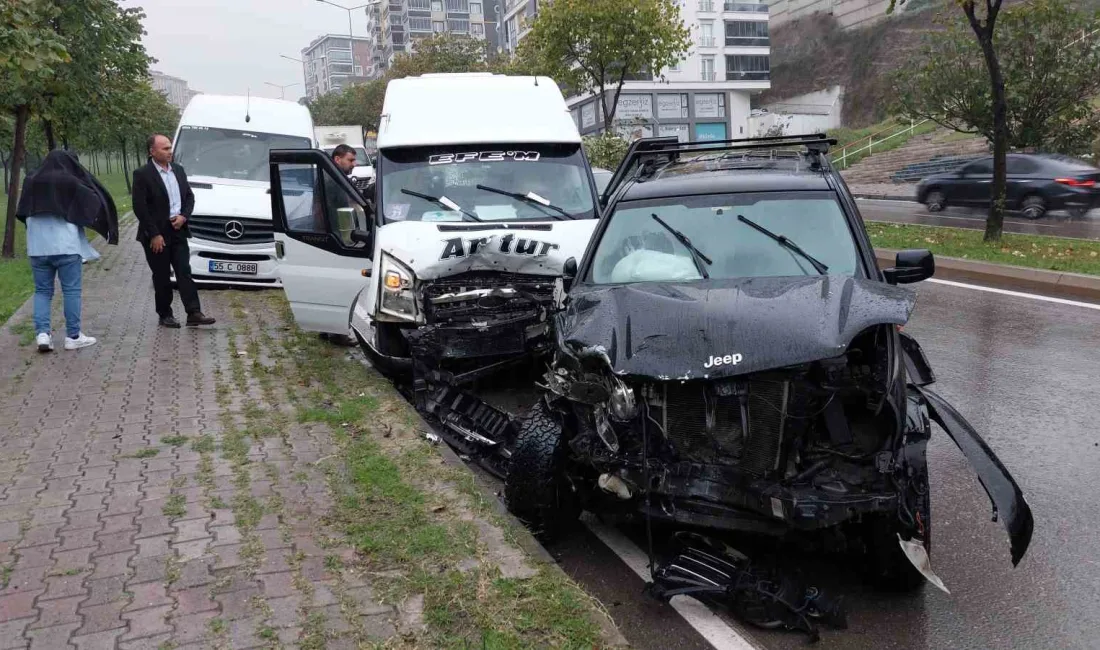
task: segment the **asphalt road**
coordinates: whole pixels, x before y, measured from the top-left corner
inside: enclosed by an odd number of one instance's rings
[[[844,597],[848,607],[848,630],[825,630],[819,647],[853,649],[1100,648],[1100,541],[1100,430],[1096,426],[1100,405],[1094,394],[1100,383],[1100,310],[925,282],[920,286],[917,310],[907,329],[922,344],[938,376],[935,389],[969,418],[1019,482],[1033,510],[1036,526],[1030,549],[1018,567],[1011,566],[1007,537],[1000,524],[991,522],[989,502],[963,455],[937,427],[928,451],[933,495],[933,568],[952,592],[949,596],[930,586],[915,594],[897,595],[873,590],[862,582],[859,558],[814,554],[746,537],[725,538],[754,558],[764,554],[802,573],[813,583]],[[565,570],[602,601],[630,642],[639,649],[707,648],[711,645],[672,608],[642,595],[643,581],[588,528],[565,540],[547,547]],[[750,644],[770,650],[805,647],[803,634],[748,629]],[[521,408],[530,397],[503,390],[495,401],[510,408]],[[618,528],[623,537],[634,541],[636,555],[646,544],[642,530]],[[656,530],[657,546],[669,530]]]
[[[942,226],[983,230],[986,216],[983,211],[964,208],[950,208],[938,213],[929,213],[924,206],[915,202],[863,199],[858,199],[857,203],[864,220]],[[1093,211],[1081,218],[1070,218],[1066,213],[1052,213],[1038,220],[1028,220],[1013,214],[1005,216],[1005,232],[1091,239],[1100,239],[1100,211]]]

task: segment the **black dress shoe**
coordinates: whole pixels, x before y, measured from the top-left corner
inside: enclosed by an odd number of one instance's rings
[[[159,322],[160,326],[168,328],[172,328],[177,329],[181,327],[180,321],[171,316],[166,317],[160,317]]]
[[[212,317],[207,316],[200,311],[188,314],[186,322],[188,327],[192,327],[206,325],[212,325],[216,323],[216,319]]]

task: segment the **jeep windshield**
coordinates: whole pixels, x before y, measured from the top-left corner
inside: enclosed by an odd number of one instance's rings
[[[443,222],[471,220],[463,211],[482,221],[501,221],[587,219],[597,217],[591,180],[579,144],[490,144],[486,145],[456,145],[387,149],[378,155],[382,210],[386,222],[403,221],[434,221]],[[454,209],[409,193],[438,198],[461,209]]]
[[[833,193],[799,191],[693,196],[622,202],[616,207],[594,253],[587,281],[598,285],[634,282],[673,282],[712,279],[816,275],[827,269],[827,274],[854,276],[859,268],[857,249],[843,212]]]
[[[183,125],[174,145],[174,160],[185,168],[189,176],[203,176],[227,179],[269,182],[269,167],[268,152],[272,149],[308,149],[312,147],[310,139],[296,136],[253,132],[208,127]]]

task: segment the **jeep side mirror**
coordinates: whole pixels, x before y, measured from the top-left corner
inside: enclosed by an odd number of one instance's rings
[[[892,285],[913,283],[921,281],[932,277],[935,271],[935,265],[933,253],[926,249],[911,249],[899,251],[896,255],[895,266],[882,271],[887,283]]]
[[[563,283],[563,288],[566,292],[570,289],[576,277],[578,266],[577,261],[575,257],[570,257],[564,262],[562,275]]]

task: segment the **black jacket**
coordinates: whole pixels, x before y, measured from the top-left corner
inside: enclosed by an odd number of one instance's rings
[[[25,223],[27,217],[42,214],[51,214],[81,227],[88,227],[99,233],[110,244],[118,244],[118,216],[112,197],[93,175],[80,165],[76,157],[71,151],[55,150],[49,153],[37,171],[26,179],[18,202],[16,216]]]
[[[137,241],[147,241],[158,235],[169,237],[177,233],[187,237],[191,237],[189,227],[186,223],[178,232],[174,230],[170,221],[170,202],[167,190],[153,161],[151,159],[147,164],[133,172],[132,195],[133,210],[139,223]],[[189,220],[192,214],[195,200],[185,172],[182,166],[172,163],[171,167],[179,184],[181,197],[181,214]]]

